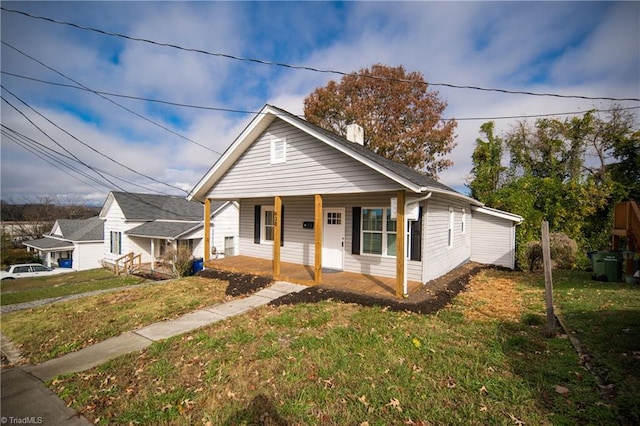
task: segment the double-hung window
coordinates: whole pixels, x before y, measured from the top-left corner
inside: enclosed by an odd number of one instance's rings
[[[110,234],[110,252],[113,254],[122,254],[122,248],[121,243],[122,245],[121,237],[122,239],[122,234],[121,232],[111,231]]]
[[[396,220],[391,218],[391,213],[389,208],[362,208],[362,254],[369,254],[391,256],[396,256]]]
[[[273,206],[262,206],[262,241],[265,242],[273,242],[274,240],[276,222],[275,221],[275,210]]]

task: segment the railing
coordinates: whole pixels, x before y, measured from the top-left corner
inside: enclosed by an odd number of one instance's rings
[[[142,255],[140,254],[135,255],[132,251],[120,257],[115,260],[114,271],[117,276],[121,272],[125,272],[130,273],[134,268],[134,264],[137,259],[137,268],[140,269],[142,264]],[[121,260],[123,263],[121,268],[120,264]]]

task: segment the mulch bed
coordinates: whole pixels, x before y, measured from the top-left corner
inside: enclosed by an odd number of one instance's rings
[[[321,285],[309,287],[299,292],[290,294],[274,300],[269,304],[276,306],[304,303],[316,303],[323,300],[337,300],[342,302],[359,304],[363,306],[379,306],[398,311],[410,311],[424,314],[433,313],[450,303],[457,294],[465,289],[471,277],[487,267],[473,262],[469,262],[444,275],[429,282],[417,291],[402,299],[391,297],[385,297],[355,292],[344,289],[339,290],[325,287]],[[248,295],[268,286],[273,282],[273,278],[269,276],[259,276],[248,274],[211,269],[207,269],[196,274],[204,277],[221,279],[230,282],[225,294],[233,296]]]

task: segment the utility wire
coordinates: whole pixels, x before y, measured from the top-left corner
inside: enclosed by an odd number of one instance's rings
[[[136,174],[155,182],[174,189],[177,189],[183,192],[188,193],[185,190],[176,186],[163,182],[145,174],[139,172],[123,164],[111,157],[105,154],[79,139],[58,125],[36,110],[16,95],[7,89],[0,83],[1,88],[13,96],[30,109],[55,127],[86,147],[114,163]],[[61,146],[60,144],[54,141],[54,142],[77,160],[87,167],[99,173],[92,167],[83,162],[69,151]],[[29,120],[34,126],[35,124]]]
[[[25,142],[21,141],[19,137],[9,132],[5,129],[11,130],[2,124],[1,134],[27,151],[41,159],[47,163],[84,184],[85,184],[99,191],[102,191],[109,186],[99,181],[95,178],[73,167],[72,165],[65,163],[58,159],[54,158],[42,150],[39,150]],[[95,182],[103,187],[103,189],[81,179],[67,170],[68,168],[79,174]],[[58,164],[63,164],[63,167]]]
[[[261,113],[260,111],[244,110],[210,106],[181,103],[158,99],[149,98],[110,92],[96,90],[63,83],[54,82],[26,76],[5,71],[0,71],[0,73],[14,77],[40,83],[96,93],[104,95],[141,101],[165,104],[173,106],[196,109],[225,112],[248,114],[256,115]],[[587,111],[574,111],[572,112],[564,112],[524,115],[484,117],[441,118],[440,121],[480,121],[510,119],[522,119],[581,114]],[[612,109],[592,109],[588,111],[599,112],[605,112],[612,111]],[[640,109],[640,106],[617,108],[623,110]],[[304,118],[302,115],[298,117]]]
[[[122,105],[94,90],[93,90],[63,73],[51,67],[39,60],[29,55],[12,45],[3,40],[2,39],[2,44],[13,49],[19,53],[43,66],[44,67],[71,81],[84,90],[91,92],[113,104],[152,124],[181,138],[221,156],[222,154],[181,134],[178,133],[169,128]]]
[[[19,137],[24,141],[22,142],[40,147],[40,151],[51,158],[54,158],[58,161],[63,161],[56,158],[47,151],[50,151],[60,157],[62,157],[72,161],[76,161],[73,158],[49,147],[1,123],[0,126],[6,129],[5,133],[11,132],[15,137]],[[163,193],[159,191],[133,182],[101,169],[95,168],[100,172],[132,186],[138,187],[147,191],[154,192],[161,194]],[[67,166],[72,168],[77,172],[82,174],[87,177],[108,188],[109,187],[89,176],[71,166]]]
[[[366,75],[335,70],[304,66],[244,57],[229,54],[212,52],[200,49],[185,47],[170,43],[159,42],[151,40],[94,28],[82,25],[41,16],[33,15],[23,11],[15,10],[0,6],[0,9],[8,12],[20,14],[30,18],[42,20],[62,25],[66,25],[86,31],[90,31],[110,36],[123,38],[128,40],[152,44],[158,46],[170,48],[217,57],[240,61],[256,63],[266,65],[313,72],[346,76],[354,76],[374,79],[443,87],[510,94],[546,97],[569,98],[592,100],[623,101],[640,101],[640,98],[629,98],[595,97],[576,95],[567,95],[552,93],[543,93],[527,91],[520,91],[495,88],[490,88],[468,85],[460,85],[448,83],[429,82],[380,76]]]

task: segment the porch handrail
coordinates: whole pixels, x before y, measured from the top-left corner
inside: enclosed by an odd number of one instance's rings
[[[142,263],[141,258],[142,254],[135,255],[134,251],[126,254],[114,260],[115,266],[114,271],[117,276],[121,272],[120,267],[120,262],[123,261],[122,266],[122,271],[126,271],[132,268],[136,259],[138,260],[138,268],[140,268]],[[124,262],[123,259],[127,259]]]

